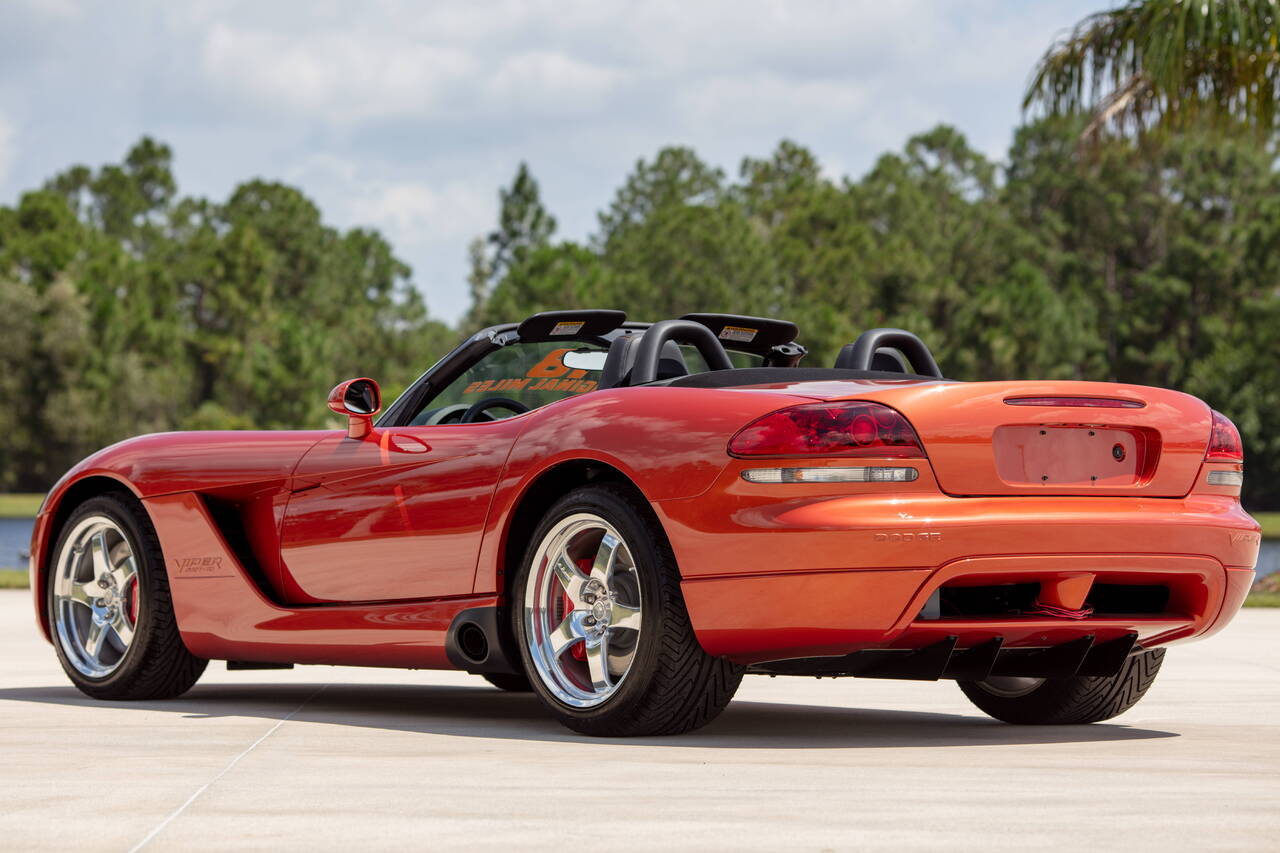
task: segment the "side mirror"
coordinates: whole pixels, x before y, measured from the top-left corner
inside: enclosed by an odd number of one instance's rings
[[[340,383],[332,389],[328,398],[328,406],[334,412],[347,415],[349,419],[348,437],[360,439],[366,437],[372,430],[373,417],[381,410],[380,388],[374,380],[367,378],[356,378]]]

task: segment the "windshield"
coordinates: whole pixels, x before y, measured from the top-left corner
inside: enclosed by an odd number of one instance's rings
[[[595,342],[515,342],[493,350],[425,402],[408,424],[416,426],[468,422],[484,422],[510,417],[564,398],[594,391],[599,385],[608,348]],[[683,370],[691,374],[707,372],[706,362],[692,345],[681,345],[679,349],[683,360]],[[729,355],[734,367],[759,367],[764,357],[730,350]],[[468,411],[481,402],[486,405],[467,416]]]
[[[468,409],[480,402],[502,398],[517,403],[517,407],[495,405],[479,415],[478,420],[485,421],[508,417],[561,399],[595,390],[599,383],[603,361],[608,349],[597,345],[575,342],[569,346],[559,342],[513,343],[491,352],[435,395],[411,421],[412,426],[460,422]]]

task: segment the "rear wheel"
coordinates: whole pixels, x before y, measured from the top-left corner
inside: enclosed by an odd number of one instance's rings
[[[1008,723],[1052,725],[1093,723],[1112,718],[1131,708],[1143,697],[1154,681],[1164,657],[1165,649],[1156,649],[1130,655],[1120,673],[1109,677],[1035,678],[1009,677],[993,677],[983,681],[959,681],[960,688],[974,704],[990,716]]]
[[[91,498],[78,507],[64,525],[53,556],[46,600],[58,658],[69,678],[83,693],[98,699],[152,699],[178,696],[194,685],[208,662],[189,653],[182,642],[173,613],[168,582],[157,537],[143,508],[131,496],[112,494]]]
[[[675,558],[648,506],[623,487],[609,484],[579,488],[558,501],[544,516],[514,583],[513,628],[529,680],[536,692],[564,725],[585,735],[618,736],[673,734],[701,727],[719,714],[731,699],[741,679],[743,668],[706,654],[696,640],[681,594]]]

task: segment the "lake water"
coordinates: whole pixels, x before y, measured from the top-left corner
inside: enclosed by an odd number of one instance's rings
[[[27,561],[24,555],[29,547],[34,519],[20,519],[0,518],[0,569],[26,569]],[[1260,577],[1280,570],[1280,540],[1263,540],[1257,568]]]
[[[27,561],[25,555],[30,545],[30,540],[35,519],[25,518],[0,518],[0,569],[27,569]]]

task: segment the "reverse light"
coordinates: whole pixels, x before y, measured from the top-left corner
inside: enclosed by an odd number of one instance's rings
[[[1243,482],[1243,473],[1238,471],[1213,470],[1207,474],[1207,482],[1209,485],[1222,486],[1242,486]]]
[[[1236,427],[1226,416],[1214,410],[1212,414],[1211,434],[1204,461],[1211,462],[1232,462],[1243,463],[1244,458],[1241,437]]]
[[[754,483],[836,483],[859,482],[912,482],[920,475],[915,467],[866,466],[862,467],[763,468],[746,469],[741,472],[742,479]]]
[[[805,455],[921,458],[925,455],[916,433],[904,417],[894,409],[878,403],[852,401],[802,404],[777,411],[759,418],[738,432],[728,444],[729,453],[740,456],[784,456]]]
[[[1135,400],[1099,397],[1057,396],[1029,396],[1008,398],[1003,401],[1008,405],[1025,406],[1062,407],[1117,408],[1145,408],[1145,402]]]

